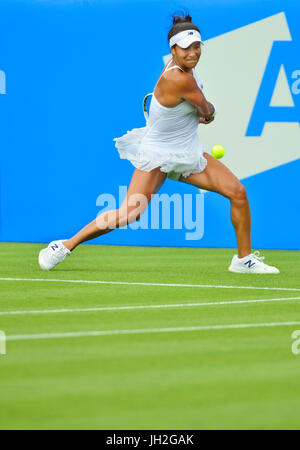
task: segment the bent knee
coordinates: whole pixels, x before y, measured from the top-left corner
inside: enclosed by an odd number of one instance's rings
[[[236,183],[232,188],[230,197],[233,201],[241,203],[247,203],[248,201],[247,196],[247,192],[245,186],[241,183]]]

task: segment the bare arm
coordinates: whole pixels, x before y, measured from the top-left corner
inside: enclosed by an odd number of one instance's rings
[[[199,117],[203,117],[208,119],[211,118],[215,111],[214,107],[211,103],[207,101],[202,91],[198,86],[194,77],[190,73],[189,76],[182,77],[178,86],[180,92],[180,96],[196,107]]]

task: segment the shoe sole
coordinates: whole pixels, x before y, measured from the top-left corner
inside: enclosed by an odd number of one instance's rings
[[[275,272],[251,272],[246,270],[242,271],[240,270],[236,270],[230,266],[228,269],[229,271],[233,273],[250,274],[255,274],[262,275],[269,274],[273,275],[281,273],[279,272],[281,271]]]

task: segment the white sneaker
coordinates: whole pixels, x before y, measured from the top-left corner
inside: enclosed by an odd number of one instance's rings
[[[259,256],[259,252],[255,250],[255,252],[249,255],[242,258],[238,258],[238,256],[234,255],[230,266],[229,267],[229,272],[240,273],[244,273],[265,274],[277,274],[281,272],[275,267],[268,265],[262,262],[265,258],[263,256]]]
[[[42,270],[48,271],[53,269],[56,265],[62,261],[72,253],[65,247],[62,240],[58,240],[56,241],[52,241],[48,246],[48,247],[40,251],[39,256],[39,264]]]

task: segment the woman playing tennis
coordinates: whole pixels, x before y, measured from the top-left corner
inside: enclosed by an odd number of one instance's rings
[[[134,129],[123,136],[115,139],[120,156],[131,161],[135,168],[126,197],[120,209],[108,211],[100,215],[70,239],[54,241],[39,253],[39,264],[43,270],[50,270],[67,257],[79,244],[107,233],[114,229],[136,221],[146,209],[153,195],[159,190],[167,177],[210,191],[216,192],[231,200],[231,219],[235,230],[239,255],[234,255],[229,268],[232,273],[279,273],[278,269],[263,263],[263,257],[258,257],[258,252],[252,253],[250,237],[250,210],[245,188],[234,174],[223,164],[208,154],[199,139],[197,132],[199,123],[207,125],[214,121],[215,109],[213,104],[207,101],[203,92],[203,87],[195,72],[195,67],[200,59],[202,42],[199,28],[192,23],[191,16],[173,17],[173,25],[168,35],[172,58],[163,71],[154,89],[147,126],[139,129]]]

